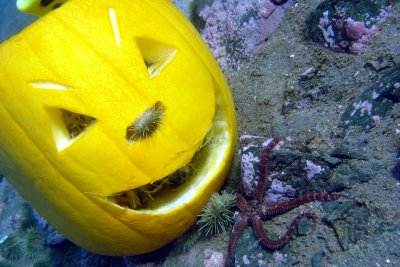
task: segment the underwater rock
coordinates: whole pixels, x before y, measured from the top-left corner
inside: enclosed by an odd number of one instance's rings
[[[297,227],[297,234],[302,235],[306,235],[311,233],[313,228],[313,224],[312,220],[311,220],[307,218],[302,218],[299,223]]]
[[[348,107],[341,117],[340,127],[346,129],[350,126],[359,126],[366,130],[367,130],[379,124],[394,104],[400,102],[400,63],[384,71],[381,78],[374,84],[368,88],[352,103]]]
[[[368,158],[368,154],[366,150],[367,149],[365,144],[357,142],[342,141],[342,142],[337,145],[332,151],[330,155],[338,158],[367,160]]]
[[[339,218],[343,218],[344,214],[348,213],[350,209],[355,208],[353,207],[357,204],[353,201],[348,201],[341,203],[335,207],[335,209],[331,211],[329,215],[325,219],[329,222],[333,222],[339,219]]]
[[[215,251],[209,250],[211,249],[206,249],[204,253],[206,255],[206,259],[204,261],[204,267],[224,267],[225,265],[225,260],[224,256],[221,252]]]
[[[287,140],[284,140],[281,144],[270,153],[269,162],[269,167],[270,175],[268,179],[269,183],[267,188],[266,201],[269,203],[278,201],[283,198],[294,197],[297,195],[302,195],[312,191],[319,192],[333,192],[334,185],[330,179],[332,168],[341,163],[340,159],[321,151],[311,151],[306,145]],[[262,152],[262,148],[266,146],[270,139],[257,136],[243,135],[240,139],[241,167],[242,175],[243,193],[250,199],[259,179],[259,163]]]
[[[314,267],[319,267],[324,265],[321,265],[321,262],[324,255],[325,254],[323,250],[320,250],[314,254],[311,260],[311,266]]]
[[[251,136],[247,135],[240,138],[241,148],[241,162],[242,178],[242,182],[244,193],[247,197],[251,198],[257,184],[260,176],[259,169],[259,164],[261,155],[263,150],[268,144],[272,139],[267,139],[262,137],[256,136]],[[295,196],[295,190],[291,186],[287,185],[276,179],[271,179],[273,178],[269,176],[270,186],[268,190],[267,198],[272,198],[276,201],[282,196]]]
[[[215,0],[194,0],[191,5],[191,21],[197,28],[208,45],[214,56],[223,69],[234,69],[238,68],[239,64],[248,60],[270,36],[276,29],[284,16],[285,10],[288,6],[292,5],[294,1],[289,1],[283,5],[276,5],[270,0],[229,1]]]
[[[336,191],[340,191],[345,189],[352,188],[350,187],[359,183],[364,183],[372,179],[372,175],[371,172],[368,172],[368,168],[364,170],[362,169],[352,169],[348,166],[346,165],[342,165],[337,168],[336,168],[334,173],[331,179],[332,184],[332,188]]]
[[[353,200],[349,200],[341,203],[334,203],[334,205],[330,203],[321,203],[321,205],[325,211],[330,212],[324,219],[325,220],[332,224],[333,227],[338,238],[339,243],[343,250],[348,250],[351,243],[352,244],[356,244],[359,240],[364,238],[368,233],[369,229],[368,227],[370,212],[364,204],[357,203]]]
[[[82,267],[91,267],[95,266],[99,267],[118,266],[125,266],[123,259],[124,258],[118,257],[113,257],[101,256],[87,251],[82,249],[81,251],[80,249],[80,259],[79,266]]]
[[[276,262],[273,252],[265,249],[261,246],[259,244],[257,237],[253,233],[251,227],[247,227],[239,238],[236,247],[235,258],[235,262],[234,266],[275,266]],[[284,248],[278,251],[284,255],[288,248]],[[278,238],[278,236],[271,234],[271,237]],[[287,260],[286,256],[284,260]]]
[[[396,164],[394,168],[392,169],[392,173],[394,176],[395,177],[399,180],[400,180],[400,145],[397,150],[396,160]]]
[[[354,0],[326,0],[319,4],[315,10],[309,15],[306,21],[307,31],[307,35],[312,39],[337,52],[347,52],[358,55],[364,52],[368,44],[371,40],[378,32],[378,27],[387,17],[391,7],[389,0],[366,0],[362,1]]]
[[[241,146],[240,150],[241,158],[240,163],[241,161],[241,171],[242,183],[245,195],[248,197],[251,197],[256,185],[257,180],[259,176],[259,172],[258,165],[260,161],[261,153],[261,143],[266,139],[262,138],[264,137],[256,136],[245,135],[240,137],[240,142]]]

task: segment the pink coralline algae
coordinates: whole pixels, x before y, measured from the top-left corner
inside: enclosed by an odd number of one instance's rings
[[[287,255],[283,254],[278,251],[275,251],[273,254],[274,259],[275,263],[279,264],[287,262]]]
[[[360,21],[356,21],[349,17],[346,21],[347,25],[346,30],[346,36],[352,40],[356,40],[365,39],[365,37],[372,36],[376,34],[378,30],[376,25],[373,25],[370,29],[366,27],[364,23]]]
[[[381,77],[378,79],[368,87],[364,89],[363,93],[359,96],[347,106],[346,110],[341,117],[340,127],[347,130],[349,126],[356,126],[368,130],[378,125],[382,120],[390,111],[397,102],[400,97],[400,64],[397,64],[392,67],[383,71]]]
[[[241,160],[242,180],[243,190],[245,195],[249,197],[251,196],[255,188],[258,183],[259,176],[260,176],[258,168],[260,162],[260,158],[263,147],[264,149],[273,139],[266,139],[262,137],[256,136],[245,135],[240,138],[240,142],[242,146],[241,153]],[[277,202],[283,198],[290,197],[294,197],[296,193],[295,189],[279,180],[274,178],[273,172],[268,178],[270,185],[268,191],[265,196],[267,203],[273,203]],[[275,149],[279,149],[279,145],[286,143],[283,139],[280,144],[277,145]]]
[[[283,182],[276,179],[273,179],[271,183],[271,187],[267,192],[265,198],[266,203],[276,203],[282,200],[288,199],[286,198],[288,197],[294,197],[296,194],[296,190],[292,187],[289,185],[284,185],[284,183]]]
[[[208,249],[205,249],[207,250],[203,253],[205,254],[209,257],[208,258],[204,260],[204,267],[224,267],[225,265],[225,259],[223,254],[219,252],[215,251],[212,251]]]
[[[362,54],[366,50],[367,46],[379,31],[379,27],[383,21],[387,18],[388,13],[391,9],[390,2],[386,0],[375,1],[371,0],[358,1],[352,0],[326,0],[319,5],[309,16],[306,21],[308,36],[314,40],[337,52],[347,52],[358,55]]]
[[[367,28],[365,24],[364,23],[360,21],[356,21],[351,18],[346,19],[346,36],[350,39],[355,41],[349,47],[349,51],[354,54],[358,55],[364,52],[366,47],[374,35],[378,33],[378,29],[377,25],[373,25],[371,28]]]
[[[364,101],[355,102],[353,103],[354,109],[352,113],[349,115],[353,116],[359,111],[361,116],[368,115],[370,116],[373,108],[372,102],[371,104],[368,100],[364,100]]]
[[[315,176],[315,175],[319,174],[324,171],[324,168],[316,164],[315,164],[310,160],[306,160],[306,165],[305,169],[307,172],[307,179],[309,180],[314,178]]]
[[[290,5],[290,1],[284,5],[278,6],[269,0],[250,0],[246,1],[232,0],[230,1],[216,0],[210,5],[206,5],[198,14],[205,22],[204,28],[201,32],[203,38],[206,42],[220,65],[224,69],[237,69],[241,63],[247,61],[260,47],[276,29],[284,16],[285,8]]]

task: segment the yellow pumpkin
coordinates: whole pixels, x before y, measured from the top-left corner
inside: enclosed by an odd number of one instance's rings
[[[148,252],[161,247],[188,229],[213,192],[221,187],[233,156],[236,139],[236,123],[232,97],[223,75],[201,38],[190,24],[168,0],[71,0],[44,16],[0,46],[0,170],[31,205],[66,237],[78,245],[93,252],[106,255],[134,255]]]

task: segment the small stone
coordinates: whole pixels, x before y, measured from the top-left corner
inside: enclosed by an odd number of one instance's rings
[[[297,233],[300,235],[306,235],[311,232],[313,225],[311,220],[307,218],[302,218],[299,223],[297,227]]]
[[[204,267],[224,267],[225,265],[225,259],[223,254],[219,252],[213,251],[208,259],[204,260]]]
[[[312,267],[318,267],[322,266],[321,263],[322,257],[324,256],[324,252],[321,250],[320,250],[314,254],[311,260],[311,263]]]
[[[319,156],[326,162],[332,166],[336,166],[342,163],[342,160],[336,157],[331,156],[325,153],[321,153],[323,154]]]
[[[329,216],[325,219],[333,225],[336,234],[338,238],[339,243],[344,250],[348,249],[351,243],[355,244],[359,240],[363,238],[370,230],[369,219],[370,213],[368,209],[362,204],[358,204],[354,201],[345,201],[347,202],[340,203],[336,209],[328,215]]]
[[[247,255],[244,255],[243,258],[243,262],[245,265],[249,265],[250,264],[250,260],[249,260]]]
[[[330,222],[336,221],[338,219],[343,217],[345,213],[347,213],[350,209],[356,205],[357,204],[353,201],[346,201],[342,203],[337,207],[337,208],[326,217],[327,221]]]
[[[328,202],[322,202],[321,205],[324,211],[330,213],[334,211],[340,204],[338,201],[332,201]]]

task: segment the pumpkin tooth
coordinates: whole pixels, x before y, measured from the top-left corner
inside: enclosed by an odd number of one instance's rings
[[[33,81],[35,82],[30,82],[30,84],[33,88],[38,89],[42,89],[59,90],[69,90],[73,89],[71,87],[56,83],[49,81]]]
[[[114,35],[115,41],[117,46],[120,47],[121,37],[120,39],[120,34],[117,17],[116,12],[114,8],[109,8],[109,16],[112,28]]]

